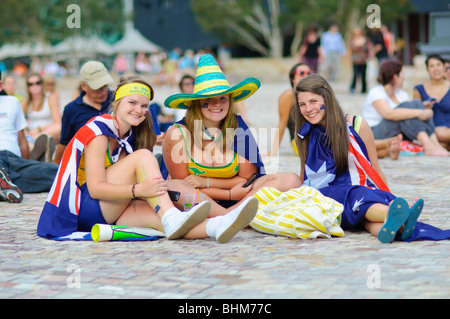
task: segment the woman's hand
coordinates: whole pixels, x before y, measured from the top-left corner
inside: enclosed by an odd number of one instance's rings
[[[433,106],[436,102],[436,100],[431,100],[433,101],[423,101],[423,104],[426,109],[432,109]]]
[[[189,175],[183,180],[190,185],[195,188],[206,188],[207,186],[207,178],[196,175]]]
[[[424,109],[426,110],[421,110],[421,111],[418,116],[418,120],[419,119],[422,121],[427,121],[433,117],[433,111],[430,109]]]
[[[158,197],[164,195],[167,191],[167,187],[166,182],[164,179],[160,178],[158,179],[147,179],[138,184],[136,184],[134,192],[135,197],[142,198],[149,198]]]
[[[250,191],[252,190],[253,184],[250,184],[248,187],[244,188],[243,185],[247,182],[245,181],[237,184],[232,188],[230,190],[230,199],[238,201],[247,196]]]

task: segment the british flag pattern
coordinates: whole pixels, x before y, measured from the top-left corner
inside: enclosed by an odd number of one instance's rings
[[[90,240],[90,233],[82,232],[77,231],[78,223],[78,217],[80,205],[80,186],[78,180],[78,170],[81,156],[86,145],[96,136],[103,135],[116,139],[119,143],[119,147],[114,150],[111,157],[114,163],[117,161],[121,152],[124,151],[128,154],[133,152],[132,142],[134,138],[134,133],[129,134],[125,139],[121,139],[118,134],[118,131],[114,124],[115,120],[111,115],[105,114],[92,119],[78,131],[72,140],[67,146],[63,156],[55,179],[49,193],[38,223],[37,232],[39,236],[49,239],[58,240]]]

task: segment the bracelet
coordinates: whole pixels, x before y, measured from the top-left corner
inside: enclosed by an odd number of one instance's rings
[[[132,197],[133,199],[137,199],[137,197],[135,195],[135,188],[136,184],[133,184],[132,188],[131,192],[132,190]]]
[[[208,190],[210,188],[209,179],[209,177],[207,177],[207,182],[206,182]]]
[[[231,200],[231,189],[229,189],[229,200]]]

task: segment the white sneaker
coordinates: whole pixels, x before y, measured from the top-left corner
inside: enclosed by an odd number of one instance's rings
[[[207,228],[207,232],[211,237],[215,237],[217,241],[221,243],[225,243],[229,241],[241,230],[245,227],[252,221],[256,214],[258,209],[258,200],[254,197],[249,197],[237,208],[225,215],[212,218],[208,221]]]
[[[166,237],[171,240],[173,239],[177,239],[182,237],[193,228],[201,223],[205,220],[209,213],[211,207],[211,203],[207,201],[203,201],[197,205],[192,208],[189,212],[182,212],[177,209],[170,210],[166,212],[163,216],[161,220],[164,230]]]

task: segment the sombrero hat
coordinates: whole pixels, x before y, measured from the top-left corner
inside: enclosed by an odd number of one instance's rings
[[[260,81],[255,78],[250,77],[231,87],[228,82],[224,74],[213,57],[209,54],[205,54],[200,57],[198,64],[193,93],[181,93],[175,94],[167,98],[164,103],[166,107],[177,109],[186,109],[192,105],[192,101],[227,94],[232,94],[233,100],[236,102],[246,99],[257,91],[260,86]]]

